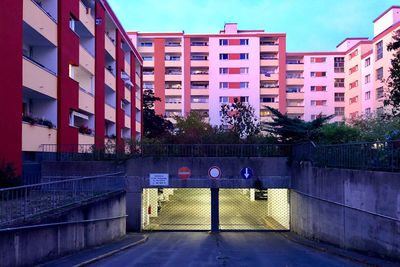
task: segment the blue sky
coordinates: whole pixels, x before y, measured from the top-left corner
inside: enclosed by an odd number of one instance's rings
[[[347,37],[372,37],[373,33],[372,21],[390,6],[400,4],[398,0],[253,0],[123,0],[107,0],[110,4],[126,30],[146,32],[179,32],[183,30],[187,33],[217,33],[223,26],[225,22],[237,22],[240,29],[263,29],[267,32],[287,32],[287,50],[291,52],[324,51],[333,51],[337,44]]]

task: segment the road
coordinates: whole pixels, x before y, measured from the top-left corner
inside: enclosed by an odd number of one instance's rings
[[[163,202],[159,215],[150,219],[150,225],[144,228],[150,230],[210,230],[211,212],[210,189],[176,189],[173,195],[170,196],[170,200]],[[225,230],[285,230],[286,228],[275,221],[268,213],[267,201],[263,200],[250,201],[249,196],[242,194],[242,190],[220,190],[219,196],[220,198],[220,229]],[[289,221],[289,219],[288,211],[285,215]]]
[[[115,266],[121,267],[126,266],[156,267],[199,266],[258,266],[289,267],[322,266],[326,267],[335,266],[341,267],[354,266],[360,266],[355,263],[339,257],[311,249],[288,240],[278,233],[252,232],[226,232],[218,234],[211,234],[203,232],[160,232],[156,233],[151,233],[147,242],[139,246],[129,249],[104,260],[94,263],[92,266],[108,267]]]

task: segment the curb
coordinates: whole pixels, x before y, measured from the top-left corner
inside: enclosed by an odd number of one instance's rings
[[[351,261],[368,266],[378,267],[381,266],[393,266],[390,264],[397,264],[397,262],[388,261],[384,259],[376,258],[374,258],[370,260],[366,258],[362,259],[363,255],[359,257],[345,253],[345,251],[340,251],[343,249],[334,247],[331,248],[329,247],[322,247],[312,243],[316,241],[309,240],[303,241],[300,238],[298,239],[286,234],[282,233],[281,234],[282,236],[288,240],[295,243],[311,248],[316,250],[343,258],[347,260]],[[374,262],[374,260],[379,261],[380,261],[380,263]],[[384,263],[382,262],[386,263],[384,265],[380,265]],[[366,257],[371,257],[369,256],[363,256]],[[354,252],[348,251],[352,253]]]
[[[81,267],[86,266],[93,263],[101,260],[111,256],[124,250],[128,249],[137,245],[145,243],[148,239],[148,235],[145,235],[142,239],[117,249],[111,251],[96,257],[78,264],[77,264],[72,267]]]

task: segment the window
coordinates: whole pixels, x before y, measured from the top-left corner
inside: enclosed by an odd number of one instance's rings
[[[351,74],[357,71],[358,71],[358,65],[355,65],[355,66],[349,69],[349,74]]]
[[[149,55],[151,56],[147,55],[148,56],[144,55],[142,56],[143,60],[144,61],[153,61],[153,56]]]
[[[248,45],[249,44],[249,40],[247,39],[240,39],[240,45]]]
[[[334,83],[334,87],[336,88],[340,87],[341,88],[345,87],[345,79],[343,78],[335,78]]]
[[[349,84],[349,88],[352,89],[356,87],[358,87],[358,81],[359,80],[355,81]]]
[[[334,60],[334,72],[337,73],[344,73],[344,57],[335,57]]]
[[[142,47],[152,47],[153,45],[153,43],[151,42],[141,42],[140,45]]]
[[[260,113],[260,117],[267,117],[271,116],[271,112],[268,110],[261,110]]]
[[[376,99],[380,99],[384,97],[384,91],[383,87],[380,87],[376,89]]]
[[[311,72],[311,77],[326,77],[326,72]]]
[[[358,96],[356,96],[349,99],[349,104],[357,103],[358,101]]]
[[[365,76],[365,84],[367,84],[371,82],[371,75],[369,74]]]
[[[249,70],[249,68],[247,67],[243,67],[241,68],[240,69],[240,74],[248,74]]]
[[[326,57],[311,57],[310,59],[311,63],[322,63],[326,62]]]
[[[228,68],[220,68],[220,69],[219,73],[222,74],[228,74]]]
[[[367,91],[367,93],[366,91],[364,95],[365,99],[366,100],[370,100],[371,95],[370,91]]]
[[[240,82],[240,88],[249,88],[249,82]]]
[[[345,108],[343,107],[335,107],[335,116],[344,116]]]
[[[376,80],[382,80],[383,78],[383,67],[382,67],[376,70]]]
[[[286,89],[286,92],[289,93],[301,93],[301,88],[299,87],[290,87]]]
[[[335,92],[334,97],[335,102],[344,102],[345,100],[345,93],[336,93]]]
[[[192,97],[191,99],[191,103],[208,103],[209,99],[208,97],[198,96],[200,97]]]
[[[261,103],[274,103],[275,101],[275,97],[262,97],[260,100]]]
[[[219,102],[222,103],[228,103],[229,102],[229,98],[225,96],[221,96],[219,99]]]
[[[245,103],[247,103],[249,101],[249,97],[247,96],[243,96],[239,98],[240,102]]]
[[[69,26],[72,31],[75,31],[76,21],[73,17],[70,17],[69,22]]]
[[[249,54],[247,53],[240,53],[240,58],[241,60],[245,60],[249,59]]]
[[[325,100],[311,100],[311,106],[326,106],[327,101]]]
[[[220,39],[219,41],[219,45],[222,46],[227,46],[228,44],[228,40],[226,39]]]
[[[349,58],[350,60],[356,56],[358,55],[358,49],[356,49],[356,50],[351,53],[350,52]]]
[[[366,59],[365,60],[365,67],[366,67],[370,66],[371,62],[370,57]]]
[[[378,60],[382,58],[383,58],[383,41],[381,41],[377,43],[376,46],[376,60]]]
[[[182,100],[181,101],[181,97],[166,97],[165,99],[165,103],[174,104],[181,104]]]
[[[220,82],[219,88],[221,89],[225,89],[229,88],[229,83],[227,82]]]
[[[326,91],[327,87],[328,86],[311,86],[311,91],[314,91],[312,92],[317,91]]]
[[[228,54],[220,54],[219,57],[220,60],[228,60]]]
[[[365,114],[367,114],[367,115],[371,114],[371,108],[366,108],[365,110]]]

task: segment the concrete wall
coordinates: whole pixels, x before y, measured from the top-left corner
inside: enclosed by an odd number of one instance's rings
[[[253,188],[257,187],[256,180],[260,180],[263,188],[289,188],[291,171],[286,158],[196,158],[178,157],[160,158],[147,157],[129,160],[126,165],[126,172],[127,178],[126,183],[127,215],[128,213],[127,226],[127,231],[141,231],[141,225],[142,207],[142,202],[146,203],[150,201],[150,196],[146,195],[142,197],[143,188],[151,188],[148,177],[150,173],[168,173],[170,178],[169,181],[169,186],[161,186],[164,188],[247,188]],[[218,180],[213,180],[208,177],[208,169],[213,166],[219,166],[222,172],[222,177]],[[190,167],[192,175],[188,180],[182,180],[178,178],[178,169],[183,166]],[[240,177],[240,170],[245,167],[249,167],[253,169],[253,178],[246,180]],[[281,221],[284,222],[284,217]],[[148,219],[144,217],[144,220]],[[287,225],[287,223],[282,224]]]
[[[105,198],[100,198],[94,201],[89,202],[82,206],[77,207],[30,221],[25,223],[26,225],[37,224],[43,224],[61,222],[69,222],[107,218],[114,217],[121,217],[111,220],[100,220],[95,222],[72,224],[62,224],[55,226],[48,226],[18,230],[0,231],[0,266],[31,266],[41,262],[55,258],[90,247],[97,246],[121,237],[126,234],[126,218],[121,216],[125,215],[125,193],[118,193]]]
[[[337,245],[343,248],[366,252],[378,256],[400,259],[400,174],[396,173],[324,168],[314,168],[307,162],[293,168],[292,189],[290,194],[291,204],[291,230],[307,238],[319,240]]]
[[[124,165],[118,165],[112,161],[72,161],[70,162],[42,162],[42,175],[45,176],[89,176],[106,173],[113,173],[117,172],[124,171]]]

